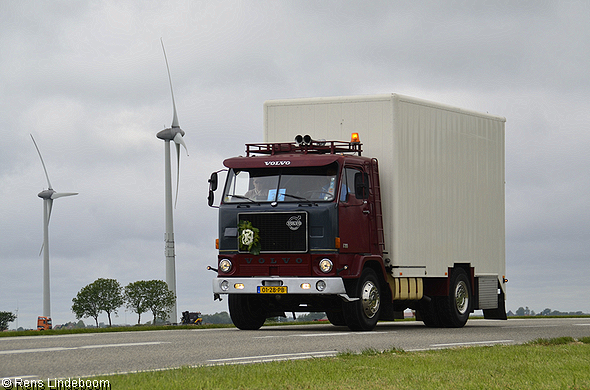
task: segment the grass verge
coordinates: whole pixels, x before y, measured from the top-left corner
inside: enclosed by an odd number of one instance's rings
[[[368,388],[373,389],[537,389],[590,389],[590,337],[577,340],[567,337],[549,340],[541,339],[522,345],[460,348],[417,352],[406,352],[395,348],[382,352],[371,349],[359,353],[344,353],[332,358],[274,362],[248,365],[206,366],[92,378],[98,380],[108,380],[112,389],[120,390],[141,388],[164,389],[350,389]]]
[[[165,330],[195,329],[218,328],[230,328],[235,326],[228,324],[212,324],[210,325],[177,325],[173,326],[167,325],[158,325],[154,326],[150,325],[112,327],[98,328],[87,328],[65,329],[55,329],[39,331],[35,330],[13,331],[0,332],[0,337],[36,336],[72,334],[85,333],[96,333],[119,332],[142,331]]]

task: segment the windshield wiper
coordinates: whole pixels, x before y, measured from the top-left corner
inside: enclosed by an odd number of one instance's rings
[[[301,200],[304,201],[308,201],[308,199],[306,198],[295,195],[285,193],[283,194],[279,194],[281,195],[291,197],[295,199]]]
[[[249,201],[253,203],[259,203],[245,196],[239,195],[226,194],[228,195],[226,196],[235,197],[240,199],[244,199]]]

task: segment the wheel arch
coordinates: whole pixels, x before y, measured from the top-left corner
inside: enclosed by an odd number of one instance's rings
[[[470,284],[472,296],[475,296],[476,292],[475,283],[475,268],[470,264],[472,263],[454,263],[453,268],[450,268],[448,274],[447,280],[450,280],[451,276],[451,272],[452,273],[454,269],[463,269],[467,275],[470,281]]]
[[[385,269],[382,257],[373,255],[367,256],[361,255],[357,255],[348,275],[344,280],[345,288],[350,295],[354,290],[356,283],[361,276],[364,269],[369,268],[375,272],[379,281],[381,293],[387,292],[391,295],[386,276],[386,269]]]

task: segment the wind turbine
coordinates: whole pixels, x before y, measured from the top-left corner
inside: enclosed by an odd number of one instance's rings
[[[162,38],[161,42],[167,68],[172,98],[173,110],[173,118],[171,127],[160,131],[156,136],[165,141],[165,213],[166,221],[165,244],[166,270],[166,282],[170,290],[176,295],[175,249],[173,222],[172,189],[170,145],[170,141],[174,142],[176,147],[177,163],[177,177],[176,200],[178,196],[178,192],[180,157],[180,145],[182,145],[188,153],[183,137],[185,133],[179,126],[172,85],[169,67],[165,50]],[[168,314],[169,318],[174,320],[170,322],[177,322],[178,318],[177,313],[177,304],[175,303],[171,311]]]
[[[53,200],[61,197],[77,195],[79,193],[59,193],[53,190],[42,156],[32,134],[31,137],[38,153],[44,170],[48,185],[48,189],[40,192],[38,196],[44,200],[43,205],[43,226],[44,240],[42,248],[43,254],[43,316],[47,317],[51,317],[50,297],[50,283],[49,260],[49,236],[48,229],[52,208]]]

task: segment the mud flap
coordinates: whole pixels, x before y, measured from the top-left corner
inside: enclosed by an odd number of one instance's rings
[[[502,291],[498,296],[498,307],[495,309],[483,309],[484,319],[492,319],[507,320],[506,310],[505,309],[505,305],[504,292]]]

